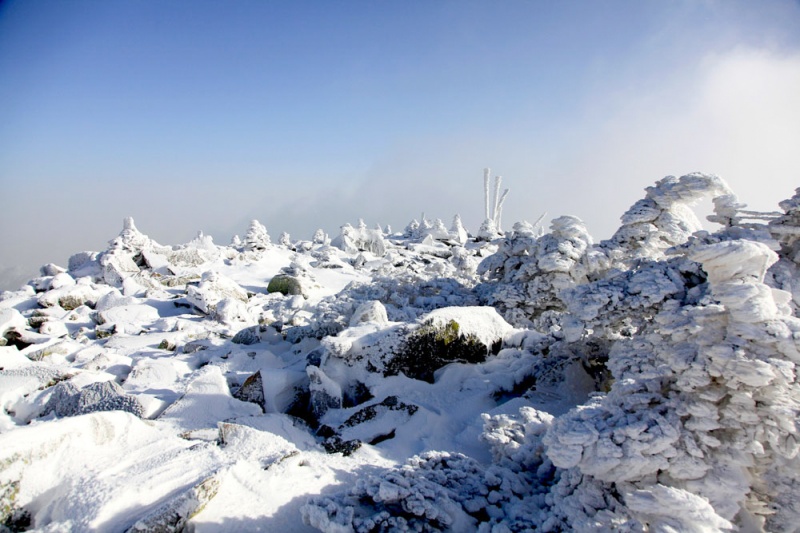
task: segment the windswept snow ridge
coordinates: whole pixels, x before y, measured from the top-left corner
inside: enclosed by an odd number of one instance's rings
[[[456,215],[449,230],[440,219],[413,221],[401,232],[346,223],[333,239],[319,229],[308,242],[284,234],[273,244],[266,227],[255,220],[226,247],[201,233],[187,245],[162,246],[139,231],[130,217],[105,251],[76,253],[65,268],[49,263],[26,286],[0,295],[0,530],[81,531],[474,531],[498,533],[530,531],[796,531],[800,520],[800,386],[796,369],[800,361],[800,189],[773,213],[750,212],[719,177],[699,173],[659,180],[621,218],[621,227],[610,240],[595,243],[579,217],[559,215],[544,227],[519,221],[501,235],[502,195],[497,177],[491,201],[488,168],[485,177],[485,223],[473,237]],[[690,205],[705,196],[713,199],[717,232],[702,231]]]

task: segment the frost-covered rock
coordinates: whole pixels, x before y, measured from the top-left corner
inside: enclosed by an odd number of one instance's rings
[[[123,281],[140,272],[139,266],[135,263],[132,253],[126,252],[124,248],[105,253],[100,256],[99,262],[102,269],[102,275],[105,283],[113,287],[122,287]]]
[[[330,244],[330,239],[326,233],[321,229],[317,229],[314,234],[312,238],[313,244],[318,245],[326,245]]]
[[[250,326],[252,327],[245,328],[236,333],[230,341],[235,344],[248,345],[256,344],[262,340],[259,333],[260,326]]]
[[[127,394],[119,385],[112,381],[99,382],[90,384],[80,389],[71,382],[67,381],[58,384],[54,387],[49,399],[40,416],[45,416],[52,413],[59,417],[76,416],[99,411],[113,411],[118,410],[128,412],[138,417],[142,417],[145,410],[136,397]]]
[[[477,236],[477,240],[482,241],[491,241],[499,237],[500,235],[495,223],[492,219],[487,218],[481,225],[478,232]]]
[[[493,490],[505,486],[511,489],[524,490],[518,480],[511,476],[504,478],[486,470],[477,462],[463,455],[444,452],[429,452],[409,459],[401,468],[390,470],[382,475],[375,475],[359,480],[349,493],[332,497],[315,497],[301,509],[305,523],[327,533],[350,531],[362,533],[378,530],[405,531],[475,531],[480,521],[486,520],[487,511],[502,499],[492,496]]]

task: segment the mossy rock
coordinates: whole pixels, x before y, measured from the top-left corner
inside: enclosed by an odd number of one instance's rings
[[[484,344],[474,335],[461,335],[459,325],[455,320],[451,320],[443,326],[437,326],[429,322],[424,324],[419,328],[410,334],[396,356],[386,364],[385,375],[395,375],[401,372],[409,377],[433,383],[435,371],[450,363],[456,362],[473,364],[483,362],[490,353],[496,353],[500,347],[498,342],[496,346],[489,347]]]
[[[304,295],[302,289],[301,283],[298,279],[288,275],[282,274],[274,276],[268,285],[267,290],[270,293],[278,292],[287,295]]]

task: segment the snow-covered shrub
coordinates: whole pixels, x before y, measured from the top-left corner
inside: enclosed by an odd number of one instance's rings
[[[434,371],[452,362],[475,363],[484,361],[488,355],[499,351],[503,336],[512,329],[492,308],[480,307],[457,308],[453,307],[431,312],[422,322],[420,327],[412,331],[395,353],[394,357],[387,361],[385,371],[386,375],[394,375],[401,372],[411,378],[434,382]]]

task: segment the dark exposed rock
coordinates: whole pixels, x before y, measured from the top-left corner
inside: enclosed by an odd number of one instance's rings
[[[242,401],[254,403],[260,406],[262,410],[266,410],[266,405],[261,372],[258,371],[247,378],[237,392],[233,394],[234,397]]]
[[[251,345],[260,342],[259,330],[259,326],[253,326],[241,330],[235,334],[231,341],[236,344]]]
[[[340,386],[326,375],[317,367],[313,366],[309,366],[305,369],[309,377],[310,403],[311,412],[318,421],[329,409],[338,409],[342,407],[342,392]]]
[[[366,402],[374,398],[368,387],[364,383],[357,381],[350,387],[344,391],[343,403],[343,407],[353,407]]]
[[[411,416],[417,412],[418,406],[411,404],[407,404],[398,400],[398,396],[389,396],[379,403],[368,406],[358,411],[347,419],[341,427],[352,427],[374,419],[380,414],[387,411],[406,411]]]
[[[344,440],[335,435],[327,439],[322,443],[327,452],[331,454],[336,453],[341,453],[345,456],[349,456],[354,452],[361,447],[362,443],[359,439],[349,440]]]

